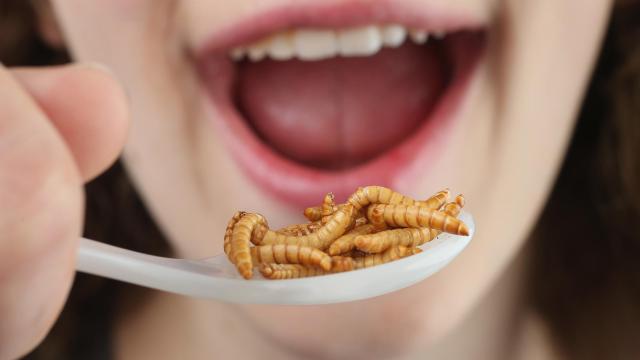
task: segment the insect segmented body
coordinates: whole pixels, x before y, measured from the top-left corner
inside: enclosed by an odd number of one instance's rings
[[[463,222],[457,219],[465,202],[461,194],[449,202],[450,193],[447,188],[420,202],[382,186],[367,186],[356,190],[344,204],[336,204],[332,193],[326,194],[320,206],[307,208],[303,213],[310,223],[292,225],[276,230],[271,230],[265,218],[258,214],[237,212],[228,223],[224,236],[224,250],[241,275],[247,279],[252,277],[253,267],[259,265],[261,273],[268,279],[286,279],[354,270],[382,264],[421,252],[419,246],[433,239],[442,231],[460,235],[468,235],[469,229]],[[250,242],[257,246],[251,248]]]
[[[350,271],[354,269],[354,261],[351,257],[343,256],[331,256],[331,272],[339,272]]]
[[[352,220],[352,215],[354,210],[352,206],[345,206],[333,214],[328,222],[313,233],[302,236],[294,236],[282,234],[268,230],[259,242],[260,245],[277,244],[296,244],[313,247],[322,250],[326,249],[333,241],[345,233],[347,229],[351,226]]]
[[[338,210],[338,208],[335,203],[335,198],[333,193],[327,193],[324,198],[321,207],[321,220],[322,224],[326,224],[334,213]]]
[[[458,195],[453,202],[448,203],[444,205],[443,209],[444,210],[442,211],[451,216],[456,217],[460,214],[461,210],[465,203],[464,198],[462,195]]]
[[[250,248],[250,252],[252,263],[256,265],[262,263],[291,264],[297,264],[320,267],[326,271],[330,270],[332,265],[332,259],[325,253],[317,249],[306,246],[283,244],[277,244],[273,245],[263,245]]]
[[[368,186],[359,188],[348,198],[347,202],[353,205],[356,211],[357,211],[371,204],[400,204],[411,205],[415,203],[415,200],[405,196],[388,188],[380,186]]]
[[[395,246],[381,253],[369,255],[362,257],[354,258],[354,268],[357,269],[365,268],[382,264],[390,262],[411,255],[421,252],[420,248],[410,248],[403,246]]]
[[[331,269],[327,271],[317,267],[312,267],[296,264],[288,264],[262,263],[260,266],[260,271],[265,278],[272,279],[289,279],[315,276],[354,270],[354,263],[353,259],[346,257],[335,256],[331,258]]]
[[[308,220],[313,222],[321,220],[322,216],[322,207],[315,206],[317,207],[310,207],[305,209],[304,211],[304,215]]]
[[[348,252],[354,248],[354,240],[357,236],[372,233],[376,229],[375,225],[371,224],[365,224],[355,228],[338,238],[332,243],[328,249],[328,253],[331,255],[336,255],[343,254]]]
[[[355,248],[368,253],[379,253],[396,246],[413,247],[419,246],[434,239],[439,234],[438,230],[427,228],[402,228],[379,232],[374,234],[364,235],[357,236],[354,240]]]
[[[293,264],[269,264],[265,263],[261,265],[259,269],[262,275],[266,278],[274,280],[279,280],[299,278],[323,275],[328,273],[322,269]]]
[[[416,205],[424,206],[430,209],[437,210],[441,208],[448,200],[451,191],[447,188],[435,194],[426,200],[424,201],[420,201],[416,202]]]
[[[225,231],[224,240],[224,252],[228,255],[230,251],[231,247],[231,238],[234,226],[238,221],[240,218],[246,214],[246,212],[242,211],[237,211],[229,221]]]
[[[385,224],[392,227],[426,227],[458,235],[469,235],[469,228],[460,220],[443,212],[435,210],[431,210],[424,207],[413,205],[392,205],[380,204],[370,206],[367,211],[367,216],[372,223],[379,224],[381,221]]]
[[[256,225],[265,223],[265,219],[261,215],[253,213],[242,215],[233,227],[230,243],[229,256],[232,263],[235,264],[240,274],[246,279],[252,278],[252,260],[250,252],[250,241],[253,232]]]

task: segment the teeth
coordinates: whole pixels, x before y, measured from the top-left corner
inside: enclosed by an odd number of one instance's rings
[[[271,58],[275,60],[288,60],[294,57],[295,53],[293,38],[291,33],[287,32],[273,36],[270,42],[268,53]]]
[[[248,56],[250,60],[256,62],[261,60],[266,57],[268,47],[269,43],[268,40],[263,40],[248,47]]]
[[[335,32],[330,30],[296,30],[293,37],[295,48],[299,59],[304,60],[319,60],[334,57],[337,52],[337,41]]]
[[[406,29],[400,25],[388,25],[382,28],[382,35],[383,41],[385,46],[392,47],[397,47],[401,45],[405,41],[407,33]]]
[[[410,37],[413,42],[417,44],[423,44],[427,42],[428,37],[428,33],[425,31],[416,30],[412,30],[411,32],[410,30]]]
[[[297,29],[280,32],[250,44],[236,47],[230,51],[229,56],[236,62],[246,57],[250,60],[255,62],[260,61],[268,57],[274,60],[282,60],[297,59],[307,61],[321,60],[338,56],[350,57],[369,56],[377,53],[383,46],[393,48],[401,46],[409,37],[411,41],[417,44],[425,44],[430,35],[437,39],[443,38],[446,34],[442,31],[436,31],[432,33],[422,30],[413,29],[409,30],[404,26],[395,24],[381,25],[372,25],[336,30],[310,29]]]
[[[378,52],[382,46],[382,38],[379,28],[375,26],[364,26],[340,31],[338,37],[339,51],[340,55],[348,57],[351,56],[366,56],[374,54]]]

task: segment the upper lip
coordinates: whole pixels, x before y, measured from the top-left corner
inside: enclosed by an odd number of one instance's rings
[[[285,29],[299,27],[335,28],[374,24],[401,24],[405,26],[432,32],[443,32],[448,33],[465,29],[479,29],[485,26],[485,20],[480,16],[468,10],[453,7],[441,2],[437,4],[427,3],[418,5],[404,1],[392,0],[365,1],[361,0],[349,0],[298,4],[285,3],[276,5],[242,17],[218,29],[201,44],[196,46],[196,53],[202,55],[225,51],[230,48],[257,40],[268,34]]]

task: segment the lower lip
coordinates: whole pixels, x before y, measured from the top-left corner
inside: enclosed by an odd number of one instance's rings
[[[220,137],[243,172],[265,192],[278,200],[299,208],[316,205],[326,192],[333,192],[338,201],[342,201],[359,186],[380,185],[404,191],[399,184],[409,184],[418,176],[429,172],[429,167],[449,143],[452,125],[459,120],[462,108],[468,96],[470,84],[478,67],[484,47],[484,34],[480,33],[459,34],[464,38],[452,45],[451,51],[458,53],[451,57],[455,61],[452,80],[435,107],[423,122],[422,126],[406,140],[367,163],[347,170],[333,171],[311,168],[283,157],[259,139],[235,107],[230,93],[234,77],[234,66],[224,53],[209,57],[200,63],[204,86],[211,100],[209,104],[215,126],[222,136]],[[420,163],[420,172],[411,171]]]

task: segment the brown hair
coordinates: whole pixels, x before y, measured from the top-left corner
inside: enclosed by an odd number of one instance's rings
[[[604,45],[585,100],[570,148],[560,175],[530,243],[533,255],[529,275],[528,298],[532,307],[545,321],[559,350],[570,359],[640,359],[640,239],[634,225],[640,223],[640,62],[640,0],[618,2],[614,10]],[[118,163],[87,186],[87,212],[85,235],[112,244],[150,253],[162,254],[167,252],[167,244],[132,187],[122,166]],[[116,301],[124,284],[79,274],[60,318],[47,338],[29,357],[36,359],[47,359],[63,353],[70,358],[84,358],[90,349],[100,345],[108,335]],[[69,59],[62,51],[49,48],[41,41],[35,26],[35,15],[29,2],[21,0],[0,1],[0,34],[4,35],[0,48],[0,61],[7,65],[39,65],[65,62]]]
[[[568,154],[554,189],[532,237],[533,257],[529,274],[529,297],[533,306],[547,323],[559,349],[570,359],[640,359],[640,232],[634,227],[640,223],[640,1],[628,1],[617,5],[612,16],[605,42],[584,103]]]

